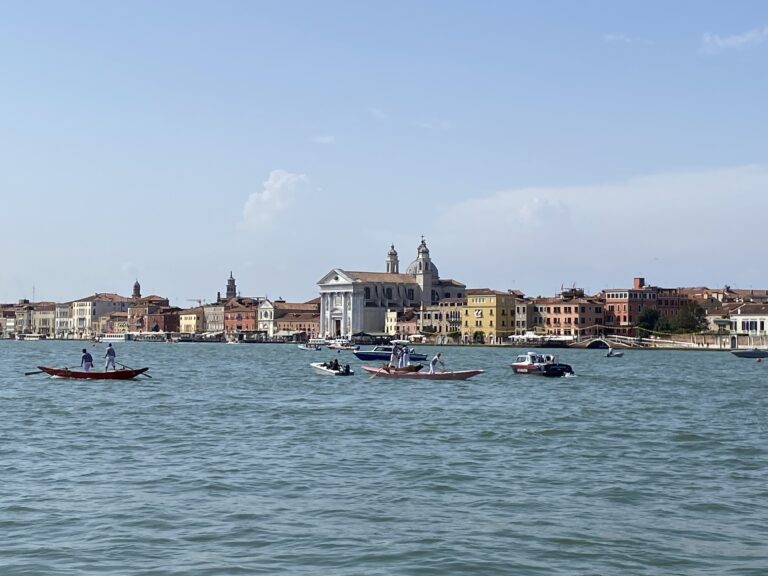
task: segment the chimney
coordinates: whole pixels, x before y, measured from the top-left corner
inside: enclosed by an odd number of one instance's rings
[[[645,285],[645,278],[643,277],[634,277],[633,282],[633,288],[636,289],[640,289],[644,287]]]

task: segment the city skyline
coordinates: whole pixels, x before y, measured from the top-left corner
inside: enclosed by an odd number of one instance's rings
[[[658,286],[765,287],[768,281],[753,249],[768,202],[768,165],[763,138],[768,114],[763,103],[768,81],[761,73],[768,55],[768,5],[745,1],[737,7],[691,2],[629,6],[601,3],[530,5],[395,2],[362,4],[296,2],[287,3],[182,3],[106,5],[90,2],[7,3],[0,26],[0,62],[7,74],[0,100],[0,188],[3,198],[4,268],[0,278],[0,303],[33,299],[63,302],[95,292],[126,292],[137,277],[147,293],[165,294],[175,305],[215,296],[232,269],[243,294],[302,301],[317,296],[316,282],[331,268],[382,271],[390,244],[409,262],[423,234],[443,275],[476,287],[521,290],[530,295],[549,295],[575,283],[590,293],[625,285],[636,275]]]

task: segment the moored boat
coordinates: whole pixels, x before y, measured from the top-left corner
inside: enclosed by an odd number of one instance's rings
[[[388,345],[377,345],[369,350],[358,350],[353,353],[358,359],[363,361],[382,360],[390,360],[394,349],[396,342]],[[428,355],[424,354],[416,353],[413,348],[409,348],[409,360],[418,361],[425,361]]]
[[[560,377],[574,374],[573,370],[570,365],[558,362],[554,356],[549,354],[541,354],[534,352],[529,352],[517,356],[517,360],[510,365],[516,374],[522,374],[537,375],[551,377]]]
[[[362,366],[362,369],[372,374],[372,378],[375,377],[401,379],[434,380],[466,380],[484,372],[484,370],[462,370],[435,372],[434,373],[414,371],[403,371],[399,369],[391,369],[380,367]]]
[[[342,366],[337,363],[329,362],[331,363],[321,363],[310,363],[310,366],[314,369],[316,373],[324,375],[341,376],[350,376],[355,374],[348,364]]]
[[[76,379],[83,379],[124,380],[131,379],[148,371],[148,367],[136,369],[131,369],[123,368],[111,371],[94,371],[72,370],[68,368],[58,368],[38,366],[39,370],[55,378]]]

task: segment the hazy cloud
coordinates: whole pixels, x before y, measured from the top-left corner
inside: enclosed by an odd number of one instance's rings
[[[331,145],[335,143],[335,137],[332,135],[319,135],[312,138],[312,142],[321,145]]]
[[[373,107],[369,109],[369,113],[374,119],[380,121],[387,120],[391,117],[387,113],[379,108]]]
[[[603,35],[604,42],[614,44],[632,44],[632,39],[626,35],[621,33],[608,33]]]
[[[435,229],[451,231],[440,235],[441,249],[451,254],[452,266],[466,272],[469,285],[478,282],[506,290],[511,269],[520,289],[552,293],[563,283],[569,285],[575,281],[594,291],[604,288],[602,283],[624,285],[634,275],[647,274],[654,282],[676,286],[687,282],[708,283],[713,277],[738,284],[740,274],[754,266],[754,253],[737,250],[727,231],[737,230],[748,235],[763,229],[762,215],[768,210],[768,168],[759,165],[691,173],[649,175],[618,183],[556,188],[532,188],[508,190],[446,206],[436,216]]]
[[[293,173],[280,169],[271,171],[261,190],[250,194],[243,208],[243,218],[239,227],[243,229],[252,229],[273,224],[279,215],[292,205],[295,197],[304,188],[308,185],[309,181],[306,175]]]
[[[768,37],[768,26],[763,27],[750,30],[741,34],[726,36],[721,36],[717,34],[704,33],[702,39],[702,50],[709,53],[719,53],[731,49],[739,49],[763,43]]]

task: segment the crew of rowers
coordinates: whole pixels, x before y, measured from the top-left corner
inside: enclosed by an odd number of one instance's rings
[[[403,368],[409,366],[410,360],[411,349],[407,346],[400,344],[394,344],[393,347],[389,362],[389,367],[394,368]]]

